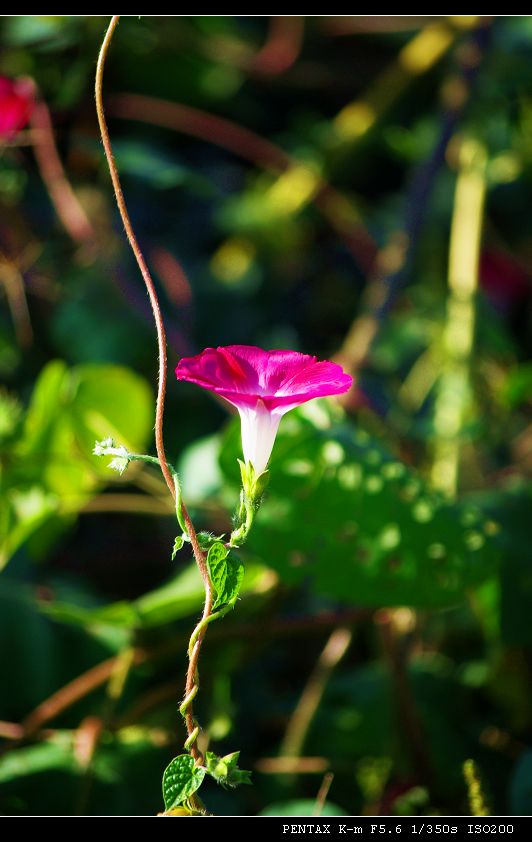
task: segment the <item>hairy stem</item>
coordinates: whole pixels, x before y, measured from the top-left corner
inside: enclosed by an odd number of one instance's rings
[[[152,278],[135,235],[124,198],[108,130],[103,103],[103,78],[105,62],[114,32],[121,16],[113,16],[103,41],[98,60],[95,85],[96,108],[101,135],[118,207],[127,236],[141,273],[149,296],[157,331],[159,354],[159,372],[156,408],[155,441],[162,472],[170,492],[175,499],[174,484],[165,453],[163,437],[163,423],[167,368],[166,357],[166,336],[159,303]]]
[[[236,513],[235,520],[236,525],[230,536],[230,539],[227,545],[229,547],[239,547],[246,539],[253,524],[255,512],[255,507],[253,501],[249,500],[244,490],[242,489],[239,506]]]
[[[202,644],[212,610],[212,588],[206,589],[206,598],[202,618],[192,635],[191,642],[196,638],[189,652],[189,662],[186,679],[185,690],[185,698],[179,710],[185,719],[187,734],[185,747],[199,765],[203,762],[203,756],[197,745],[197,740],[200,730],[193,712],[193,701],[199,690],[199,680],[198,663]]]
[[[173,472],[166,459],[163,436],[163,422],[167,372],[166,349],[166,336],[160,306],[152,278],[135,234],[126,205],[110,140],[103,104],[103,78],[105,63],[114,32],[121,16],[113,16],[104,38],[98,59],[95,84],[96,107],[102,140],[118,207],[127,236],[141,273],[149,296],[157,331],[159,358],[159,372],[156,408],[155,433],[156,449],[161,470],[172,497],[176,500],[177,496]],[[192,711],[192,700],[199,686],[197,678],[197,666],[204,634],[204,630],[198,637],[191,656],[186,681],[185,701],[189,700],[185,717],[188,735],[187,746],[197,762],[201,761],[201,755],[195,745],[197,730]],[[196,532],[182,498],[178,502],[178,519],[183,521],[190,539],[195,559],[204,583],[205,593],[205,602],[202,621],[210,616],[212,608],[212,590],[204,553],[199,544]]]

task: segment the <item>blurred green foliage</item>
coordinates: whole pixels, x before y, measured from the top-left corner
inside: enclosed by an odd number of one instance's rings
[[[474,507],[449,502],[433,491],[402,463],[390,457],[365,430],[346,425],[327,424],[326,429],[317,429],[312,420],[294,412],[283,424],[277,440],[272,466],[273,477],[268,496],[250,540],[252,549],[262,558],[269,558],[270,547],[275,546],[275,554],[269,561],[286,583],[294,584],[310,577],[318,593],[342,600],[352,594],[357,605],[405,605],[434,608],[452,604],[463,597],[468,589],[493,576],[497,554],[490,532],[499,528]],[[239,452],[239,428],[235,424],[222,444],[221,451],[226,476],[234,481],[236,460]],[[303,525],[294,531],[293,523]],[[315,414],[315,406],[307,415]]]
[[[101,487],[108,473],[92,454],[93,442],[103,436],[118,435],[133,450],[142,450],[147,441],[154,411],[152,395],[148,385],[131,371],[117,366],[89,364],[69,370],[63,362],[50,362],[43,370],[36,382],[26,416],[22,419],[16,405],[8,399],[4,402],[10,458],[2,477],[3,506],[0,539],[0,562],[3,566],[21,545],[30,540],[40,528],[60,527],[60,522],[68,522]],[[43,545],[40,539],[33,541],[38,556]]]
[[[531,333],[532,19],[312,18],[125,16],[115,36],[104,81],[108,118],[131,217],[155,277],[168,333],[169,373],[164,433],[169,457],[178,466],[195,524],[217,535],[228,532],[238,493],[239,426],[202,391],[171,377],[178,357],[217,344],[243,343],[299,349],[355,365],[358,389],[344,408],[316,401],[284,418],[274,451],[269,488],[244,552],[245,576],[236,609],[209,630],[202,657],[198,715],[217,754],[242,749],[242,766],[253,769],[253,786],[225,792],[208,784],[202,797],[219,814],[312,815],[325,771],[335,775],[321,814],[464,814],[470,809],[462,764],[473,758],[494,814],[530,813],[532,566],[530,556]],[[201,579],[184,549],[171,560],[176,530],[172,504],[160,475],[136,464],[121,479],[91,454],[95,440],[111,437],[134,451],[151,451],[157,363],[154,331],[142,282],[123,237],[98,136],[92,91],[95,60],[108,19],[98,16],[19,16],[0,19],[0,75],[32,77],[49,108],[64,172],[94,231],[81,242],[66,232],[36,154],[31,127],[0,146],[0,494],[0,677],[0,812],[7,814],[153,815],[163,808],[159,777],[184,740],[179,713],[188,637],[202,605]],[[487,197],[478,284],[469,300],[474,312],[474,348],[464,361],[465,379],[453,391],[463,422],[450,441],[459,460],[458,487],[451,498],[434,487],[433,459],[441,438],[435,410],[444,374],[452,368],[444,330],[452,320],[447,279],[449,239],[462,137],[471,138],[485,149]],[[302,734],[301,758],[278,757],[284,740],[306,703],[309,678],[320,685],[319,701]],[[330,633],[345,626],[354,633],[346,656],[322,670]],[[369,322],[376,330],[367,352],[356,358]]]

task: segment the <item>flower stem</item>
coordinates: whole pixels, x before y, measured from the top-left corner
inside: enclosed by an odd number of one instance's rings
[[[184,718],[187,732],[187,739],[184,745],[199,766],[203,761],[203,756],[197,745],[197,740],[200,732],[200,728],[194,716],[193,709],[193,701],[199,690],[199,675],[198,666],[200,651],[212,609],[212,590],[209,586],[206,596],[202,618],[194,630],[189,645],[189,662],[186,679],[185,690],[185,697],[180,707],[180,712]]]
[[[205,591],[205,601],[202,622],[210,617],[212,609],[212,588],[204,554],[199,544],[196,532],[178,488],[175,471],[170,468],[166,458],[163,436],[163,421],[167,371],[166,348],[166,336],[160,306],[152,278],[135,234],[129,215],[123,193],[107,126],[103,103],[103,78],[105,63],[114,32],[121,16],[113,16],[110,22],[102,44],[98,60],[95,83],[96,108],[102,140],[118,207],[127,236],[141,273],[148,293],[156,326],[159,352],[159,371],[155,426],[155,438],[158,462],[169,490],[176,503],[178,520],[189,536],[196,562],[203,580]],[[186,710],[184,714],[188,733],[187,748],[197,762],[201,762],[202,757],[195,744],[199,731],[193,716],[192,701],[199,688],[197,667],[205,629],[196,640],[188,668],[185,693]]]
[[[256,509],[255,505],[246,495],[242,489],[240,503],[236,518],[238,525],[231,534],[228,547],[238,547],[245,542],[253,523]]]
[[[234,600],[212,614],[212,592],[211,590],[209,607],[206,600],[203,616],[192,633],[189,643],[188,650],[189,664],[186,682],[185,697],[179,709],[182,716],[184,717],[187,729],[187,739],[184,746],[192,755],[198,764],[203,764],[203,756],[195,744],[200,732],[199,726],[193,715],[192,703],[199,690],[198,660],[202,642],[208,626],[212,622],[223,617],[234,608]]]
[[[129,216],[120,181],[108,130],[103,103],[103,78],[105,63],[113,35],[121,16],[113,16],[103,41],[98,60],[95,84],[96,107],[102,140],[118,207],[127,236],[141,273],[149,296],[157,331],[159,355],[159,371],[155,431],[156,448],[164,478],[171,494],[175,498],[174,482],[166,458],[163,437],[163,423],[167,368],[166,357],[166,336],[159,303],[152,278],[139,245]]]

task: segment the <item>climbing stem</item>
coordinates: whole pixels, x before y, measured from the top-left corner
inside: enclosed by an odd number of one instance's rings
[[[212,606],[212,590],[205,557],[199,543],[195,529],[180,493],[175,471],[169,465],[166,456],[163,437],[163,424],[167,371],[166,348],[166,336],[160,306],[152,278],[134,231],[125,201],[110,139],[103,103],[103,80],[105,64],[112,38],[121,16],[112,16],[102,44],[98,60],[95,83],[96,108],[102,140],[118,207],[127,236],[144,281],[149,298],[156,326],[159,356],[159,369],[155,426],[155,439],[158,461],[151,457],[142,457],[144,462],[153,460],[158,462],[169,490],[176,503],[176,511],[179,522],[189,538],[197,565],[203,580],[205,591],[205,602],[202,621],[210,617]],[[195,744],[198,727],[193,718],[191,691],[197,686],[197,667],[204,631],[197,637],[190,660],[186,683],[185,700],[189,699],[185,719],[188,733],[187,746],[195,760],[199,761],[201,756]]]
[[[147,290],[156,326],[159,352],[159,370],[155,430],[156,448],[164,478],[171,494],[175,499],[175,487],[166,457],[163,438],[163,422],[167,372],[166,351],[166,336],[160,307],[152,278],[135,234],[127,208],[121,185],[108,130],[103,103],[103,78],[106,59],[114,32],[121,16],[113,16],[103,41],[98,59],[95,84],[96,107],[100,131],[118,207],[127,236],[138,265]]]
[[[212,588],[209,582],[206,592],[203,614],[200,622],[194,631],[191,638],[191,645],[189,645],[189,660],[185,688],[185,697],[180,707],[180,712],[184,718],[187,732],[187,739],[184,746],[190,753],[198,765],[203,763],[203,756],[197,745],[197,740],[200,733],[200,729],[193,712],[193,702],[199,690],[199,678],[198,663],[202,644],[209,620],[212,615],[212,603],[213,599]]]

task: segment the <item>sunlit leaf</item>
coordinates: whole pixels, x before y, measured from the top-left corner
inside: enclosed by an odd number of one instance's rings
[[[193,758],[187,754],[183,754],[173,759],[165,770],[163,777],[163,794],[166,811],[180,805],[196,791],[200,787],[205,775],[205,769],[200,766],[196,766]]]
[[[390,454],[364,431],[345,424],[319,430],[305,418],[293,411],[282,423],[270,467],[271,483],[249,539],[250,549],[278,571],[285,582],[294,584],[308,579],[317,592],[356,604],[383,605],[443,606],[462,600],[466,591],[493,573],[498,552],[493,534],[497,528],[474,506],[449,502],[429,489],[423,479]],[[237,425],[229,431],[222,453],[222,466],[230,479],[235,477],[234,462],[239,451]]]
[[[69,523],[69,516],[76,514],[105,481],[113,477],[104,463],[92,454],[94,441],[114,436],[127,444],[131,450],[142,450],[149,436],[153,421],[153,396],[146,382],[128,369],[111,365],[83,365],[69,370],[62,361],[53,361],[45,367],[37,380],[19,435],[12,446],[12,456],[2,478],[4,504],[0,516],[0,567],[43,525],[54,519],[57,534]]]

